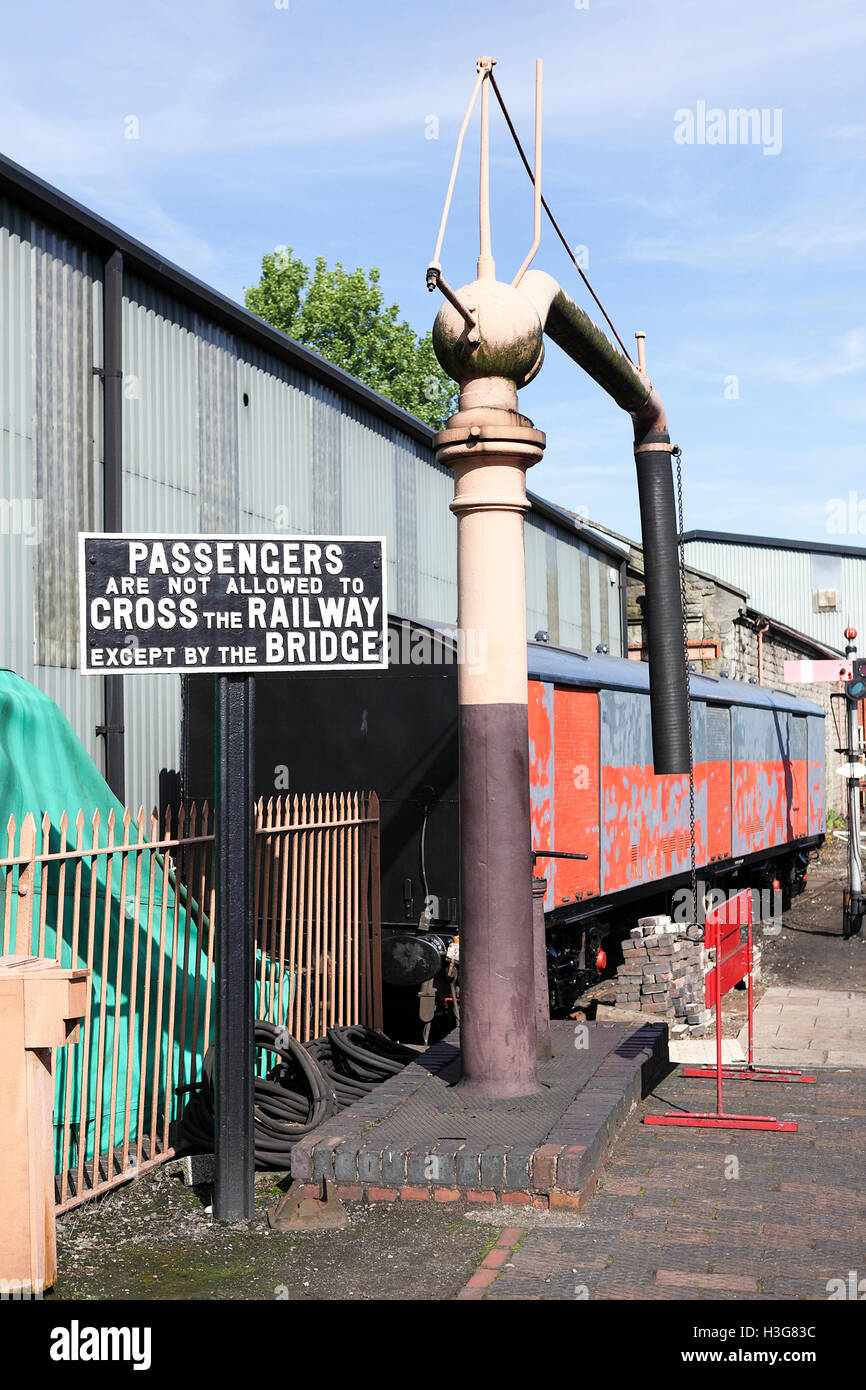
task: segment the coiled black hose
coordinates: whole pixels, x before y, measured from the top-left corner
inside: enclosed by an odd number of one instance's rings
[[[341,1110],[369,1093],[375,1083],[360,1080],[339,1070],[330,1042],[327,1038],[318,1038],[305,1045],[321,1070],[336,1098],[337,1106]]]
[[[254,1077],[254,1139],[256,1168],[288,1171],[294,1143],[335,1113],[354,1103],[417,1057],[415,1051],[361,1025],[331,1028],[326,1038],[315,1039],[303,1046],[273,1024],[259,1020],[255,1025],[256,1052],[272,1053],[280,1060],[263,1076]],[[213,1048],[208,1050],[203,1061],[201,1081],[182,1118],[179,1153],[213,1152],[214,1120]]]
[[[272,1024],[261,1020],[255,1023],[255,1050],[276,1055],[280,1061],[265,1074],[254,1078],[254,1148],[256,1167],[288,1170],[293,1145],[299,1138],[313,1130],[338,1108],[337,1101],[324,1074],[309,1053],[292,1037]],[[181,1153],[212,1152],[214,1143],[214,1049],[209,1049],[203,1061],[201,1084],[185,1109],[181,1125]]]
[[[416,1051],[393,1042],[374,1030],[359,1026],[343,1026],[330,1029],[327,1038],[318,1038],[305,1045],[323,1071],[341,1109],[367,1094],[388,1077],[397,1073],[417,1056]]]
[[[417,1055],[412,1049],[394,1042],[373,1030],[358,1026],[338,1026],[328,1030],[328,1039],[333,1049],[350,1075],[377,1083],[387,1076],[399,1073],[407,1064],[415,1059]]]

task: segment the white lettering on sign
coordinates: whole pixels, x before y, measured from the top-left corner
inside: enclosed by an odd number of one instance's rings
[[[167,536],[81,535],[79,561],[82,671],[128,670],[269,671],[284,669],[382,669],[387,665],[385,569],[384,541],[378,537]]]

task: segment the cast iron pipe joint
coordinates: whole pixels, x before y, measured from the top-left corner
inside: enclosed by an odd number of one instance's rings
[[[524,469],[539,461],[545,445],[545,437],[518,409],[517,391],[537,375],[544,357],[543,326],[536,310],[521,290],[489,276],[462,287],[453,297],[472,317],[474,330],[470,330],[460,310],[448,299],[441,305],[433,327],[433,346],[441,367],[460,387],[458,410],[436,437],[434,448],[440,461],[451,467],[473,456],[479,461],[508,458]],[[523,498],[522,509],[527,510],[530,504]]]
[[[642,445],[670,443],[665,408],[659,395],[648,378],[642,377],[649,391],[646,403],[638,409],[630,412],[633,424],[635,449]]]
[[[471,342],[466,331],[466,323],[454,306],[446,300],[439,309],[433,328],[433,343],[437,358],[444,371],[464,390],[473,382],[495,379],[512,383],[516,411],[516,391],[530,382],[540,370],[544,355],[543,326],[535,307],[520,289],[491,278],[482,278],[459,289],[455,296],[474,317],[477,327],[477,342]]]

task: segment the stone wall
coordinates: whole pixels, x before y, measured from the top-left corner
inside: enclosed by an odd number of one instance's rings
[[[747,594],[718,579],[688,568],[686,582],[686,616],[691,656],[698,673],[718,675],[726,671],[731,679],[746,682],[758,679],[758,615],[749,610]],[[762,684],[816,701],[825,711],[825,773],[828,808],[844,814],[845,783],[835,770],[843,762],[836,750],[839,745],[830,693],[839,688],[822,682],[807,686],[786,685],[783,681],[785,660],[825,659],[830,653],[805,636],[801,638],[773,622],[762,638]],[[644,585],[640,552],[634,552],[628,582],[628,625],[630,654],[637,657],[644,640]],[[834,701],[836,719],[845,717]]]

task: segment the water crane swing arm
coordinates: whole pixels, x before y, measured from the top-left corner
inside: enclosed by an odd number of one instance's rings
[[[468,424],[478,454],[532,424],[518,413],[515,391],[532,381],[542,366],[546,334],[632,418],[644,557],[654,770],[657,774],[692,775],[687,658],[684,650],[680,542],[670,457],[679,452],[670,440],[664,406],[646,371],[643,334],[638,334],[638,367],[633,363],[594,292],[621,351],[548,273],[528,268],[540,241],[540,210],[549,211],[541,192],[541,63],[537,64],[535,173],[529,167],[495,82],[492,58],[478,60],[476,85],[460,134],[434,257],[427,269],[428,288],[439,288],[446,298],[434,325],[434,347],[441,366],[461,387],[460,409],[439,436],[443,462],[460,447]],[[488,90],[491,83],[534,186],[533,239],[529,252],[510,284],[496,280],[490,239]],[[480,245],[476,280],[454,292],[442,279],[440,257],[463,138],[479,92],[481,96]]]

